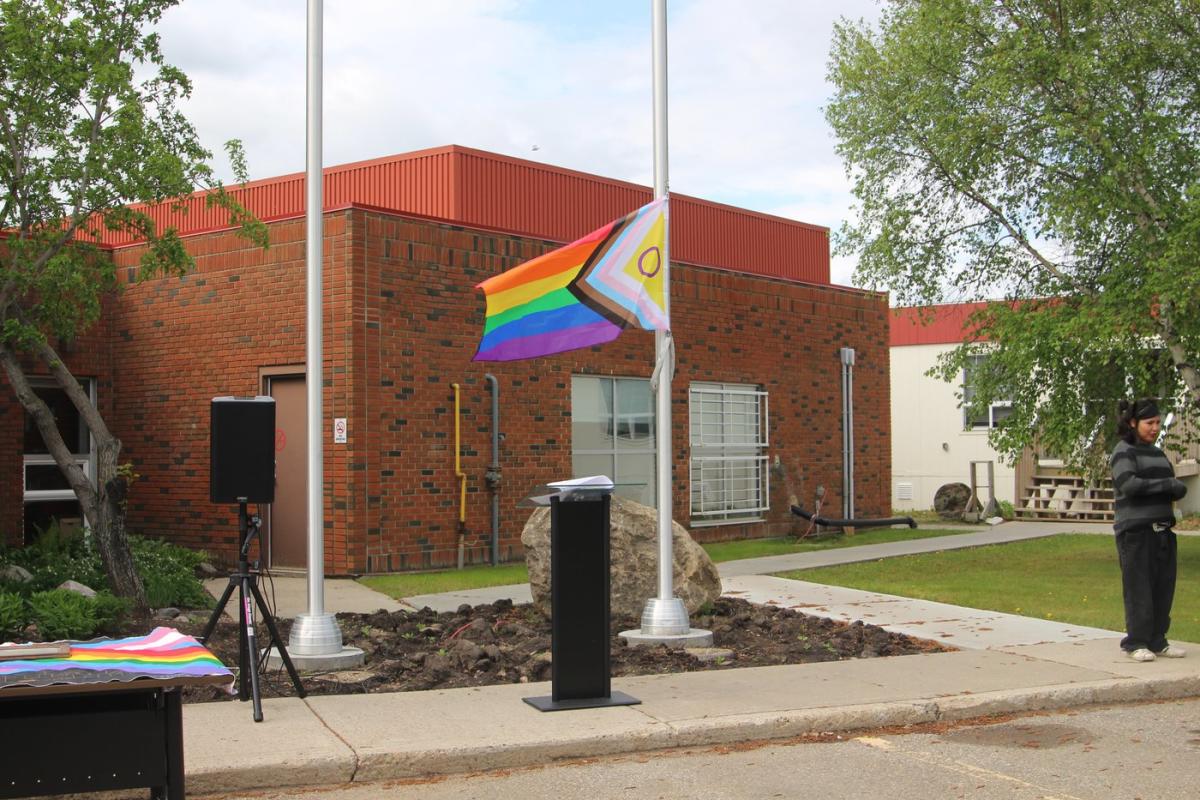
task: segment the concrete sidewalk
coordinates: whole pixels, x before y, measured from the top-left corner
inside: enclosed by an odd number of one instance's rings
[[[234,793],[277,786],[330,785],[542,764],[550,760],[794,736],[814,732],[846,732],[1080,705],[1200,696],[1200,646],[1188,658],[1140,664],[1123,657],[1112,631],[750,574],[734,565],[724,579],[725,592],[759,602],[793,606],[812,614],[865,622],[963,648],[955,652],[774,667],[743,668],[614,679],[612,687],[641,699],[641,705],[543,714],[521,701],[523,697],[550,694],[549,683],[418,692],[265,700],[265,722],[253,723],[248,703],[189,704],[184,707],[185,752],[190,793]],[[371,611],[388,605],[379,596],[355,583],[327,592],[326,609]],[[439,600],[452,609],[463,603],[491,602],[470,591]],[[480,590],[517,599],[526,585]],[[963,536],[923,540],[947,547],[966,546]],[[1029,538],[1007,524],[981,533]],[[424,598],[407,598],[414,605],[433,605]],[[861,549],[805,554],[822,556]]]

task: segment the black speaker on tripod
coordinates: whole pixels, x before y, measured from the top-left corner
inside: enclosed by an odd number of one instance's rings
[[[268,504],[274,501],[275,467],[275,401],[272,397],[259,396],[251,398],[217,397],[211,401],[210,456],[210,500],[215,503],[237,503],[239,508],[240,549],[237,570],[233,573],[208,622],[201,638],[207,644],[235,588],[239,590],[239,699],[253,699],[253,717],[256,722],[263,719],[259,681],[254,603],[266,607],[258,588],[259,563],[249,561],[249,548],[261,525],[260,517],[247,515],[247,503]],[[273,645],[281,657],[299,697],[306,696],[302,684],[270,614],[264,612],[263,619],[269,631],[269,646]]]
[[[211,401],[210,476],[210,500],[215,503],[272,503],[274,499],[275,469],[275,401],[273,397],[258,396],[254,397],[217,397]]]

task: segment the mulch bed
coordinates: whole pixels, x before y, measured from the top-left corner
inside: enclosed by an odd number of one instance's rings
[[[448,614],[428,610],[336,615],[346,644],[364,650],[365,666],[350,672],[302,675],[305,688],[310,694],[346,694],[454,688],[550,680],[550,622],[530,604],[516,605],[505,599],[490,605],[464,606]],[[714,632],[714,646],[728,653],[708,653],[704,660],[684,650],[673,650],[663,646],[628,646],[615,633],[640,627],[640,620],[613,618],[612,669],[613,677],[919,654],[949,650],[940,644],[895,633],[858,621],[846,624],[770,605],[756,605],[737,598],[721,597],[709,613],[691,615],[692,626]],[[222,620],[208,645],[231,669],[238,666],[236,623]],[[263,697],[291,696],[295,692],[283,669],[262,672]],[[203,610],[189,613],[186,621],[167,621],[187,634],[200,635],[208,616]],[[195,702],[231,699],[229,693],[209,687],[187,689],[185,700]],[[292,620],[279,620],[279,628],[286,644]],[[260,625],[259,644],[264,645],[268,631]]]

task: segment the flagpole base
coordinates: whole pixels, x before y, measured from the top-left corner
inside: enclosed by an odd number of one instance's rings
[[[711,631],[700,629],[691,628],[682,634],[665,635],[647,634],[638,629],[619,632],[620,638],[629,646],[643,646],[664,645],[672,649],[697,648],[711,648],[713,644],[713,635]]]
[[[687,634],[691,628],[687,610],[682,601],[676,597],[668,598],[650,598],[644,608],[641,620],[641,631],[643,635],[658,636],[675,636]]]
[[[288,650],[293,655],[314,656],[336,654],[342,650],[343,643],[342,634],[333,614],[300,614],[295,618],[289,639]]]

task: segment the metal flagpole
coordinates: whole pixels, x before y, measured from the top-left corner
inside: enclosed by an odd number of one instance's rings
[[[322,337],[322,263],[323,253],[322,96],[323,0],[307,0],[306,285],[306,381],[307,403],[307,508],[308,536],[307,569],[308,613],[297,616],[290,635],[288,648],[294,660],[306,668],[314,658],[324,664],[330,657],[337,659],[343,654],[342,635],[333,615],[324,611],[323,481],[323,455],[324,433],[322,400],[323,372]]]
[[[640,635],[632,631],[620,634],[630,643],[649,643],[655,641],[678,641],[684,644],[711,644],[711,632],[691,630],[687,609],[673,591],[672,458],[671,390],[674,373],[674,352],[671,332],[659,330],[655,332],[656,362],[651,381],[655,391],[656,424],[657,521],[659,545],[658,596],[647,601],[642,617]],[[667,57],[666,0],[652,0],[653,123],[654,141],[654,195],[657,200],[668,195]],[[670,284],[669,229],[665,232],[662,265],[664,288],[664,313],[670,321]],[[666,218],[669,227],[669,211]]]

